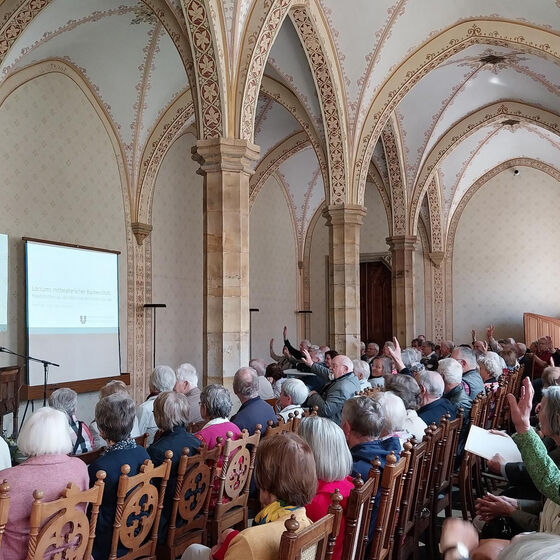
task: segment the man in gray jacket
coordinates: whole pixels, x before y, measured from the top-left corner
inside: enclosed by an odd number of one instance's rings
[[[360,386],[358,378],[353,373],[353,365],[352,361],[349,357],[342,355],[338,355],[332,359],[330,371],[330,382],[325,385],[319,393],[312,391],[309,396],[307,402],[308,406],[312,407],[317,406],[319,416],[325,417],[330,419],[339,425],[341,424],[341,419],[342,409],[346,400],[354,396],[357,391],[360,391]]]

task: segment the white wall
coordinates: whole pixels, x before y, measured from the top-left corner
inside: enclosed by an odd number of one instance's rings
[[[496,333],[498,338],[511,336],[523,340],[523,312],[531,312],[560,318],[560,298],[558,294],[558,279],[560,275],[560,221],[557,216],[560,205],[560,184],[548,175],[536,169],[521,167],[519,177],[514,177],[511,170],[506,170],[492,179],[475,194],[465,209],[458,225],[453,256],[454,340],[460,342],[470,341],[472,327],[480,334],[491,321],[496,325]]]
[[[288,326],[290,341],[297,345],[296,315],[297,305],[297,254],[295,237],[291,215],[280,183],[273,174],[261,188],[250,210],[250,307],[261,311],[252,313],[252,357],[264,359],[268,364],[271,360],[269,353],[269,340],[275,338],[275,350],[279,355],[282,350],[282,329],[284,325]]]
[[[203,344],[203,178],[195,173],[199,166],[191,157],[191,148],[196,140],[192,134],[185,134],[175,141],[165,156],[156,179],[152,212],[152,299],[154,303],[165,303],[168,307],[157,310],[156,341],[156,362],[176,368],[181,362],[193,363],[202,381]]]
[[[387,252],[389,248],[385,240],[389,235],[389,231],[386,213],[383,202],[377,188],[374,184],[367,182],[365,191],[364,204],[367,210],[361,230],[360,250],[360,254],[369,253]]]
[[[123,197],[115,155],[107,133],[99,117],[84,94],[72,80],[62,74],[53,73],[33,79],[15,90],[0,107],[0,158],[2,164],[2,203],[0,207],[0,232],[9,235],[8,330],[0,334],[0,344],[21,353],[26,351],[25,298],[25,273],[23,236],[111,249],[122,251],[119,262],[122,367],[126,369],[126,321],[127,265]],[[80,414],[85,421],[92,419],[95,396],[80,396]],[[1,353],[0,366],[13,365],[15,360]]]

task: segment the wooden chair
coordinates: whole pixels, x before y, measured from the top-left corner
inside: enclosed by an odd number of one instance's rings
[[[418,510],[419,499],[422,494],[422,482],[424,473],[423,469],[427,468],[424,459],[428,449],[428,441],[426,438],[418,444],[413,437],[411,441],[411,454],[408,471],[407,471],[404,485],[399,517],[395,534],[395,540],[396,544],[393,556],[394,560],[408,560],[415,552],[417,545],[414,536],[414,532],[416,517]]]
[[[9,494],[10,486],[5,478],[3,482],[0,486],[0,546],[2,539],[8,519],[10,500]]]
[[[248,499],[256,451],[260,438],[262,426],[258,425],[253,435],[249,436],[247,431],[243,429],[242,436],[234,441],[232,434],[228,433],[222,452],[223,462],[219,478],[219,486],[217,502],[211,515],[210,522],[210,543],[215,544],[221,532],[225,529],[240,525],[243,529],[248,527]]]
[[[376,523],[374,530],[372,544],[370,551],[370,560],[383,560],[391,557],[394,541],[394,534],[398,517],[405,475],[409,465],[410,451],[402,451],[401,458],[397,463],[396,457],[392,451],[387,457],[381,480],[381,492]]]
[[[279,560],[331,560],[342,517],[343,510],[340,504],[343,496],[336,490],[331,498],[328,514],[308,527],[298,532],[299,525],[293,513],[285,522],[286,531],[282,534],[278,556]]]
[[[59,499],[49,502],[42,501],[44,495],[41,490],[35,490],[33,494],[34,499],[31,509],[29,538],[27,552],[27,560],[51,557],[79,560],[91,558],[91,552],[95,535],[96,524],[103,493],[106,473],[98,470],[96,482],[93,487],[81,492],[74,483],[69,483]],[[88,519],[86,512],[88,504],[92,504]]]
[[[219,444],[210,451],[204,446],[198,447],[196,455],[188,456],[189,448],[184,449],[179,463],[177,482],[166,540],[164,544],[157,547],[157,554],[158,560],[173,560],[181,555],[188,546],[194,543],[206,544],[206,539],[210,500],[213,488],[217,464],[223,447]]]
[[[292,430],[294,433],[298,433],[299,426],[301,421],[301,417],[300,412],[296,410],[293,414],[294,418],[293,416]]]
[[[341,560],[350,560],[363,558],[369,539],[369,531],[371,515],[375,497],[377,493],[380,476],[379,468],[375,474],[364,483],[359,474],[353,480],[354,487],[351,491],[348,498],[345,517],[346,523]]]
[[[148,439],[149,435],[148,433],[144,433],[144,434],[135,437],[134,439],[137,445],[146,448],[147,446]]]
[[[284,417],[278,416],[278,420],[275,424],[272,420],[267,420],[267,428],[263,437],[289,432],[293,432],[293,415],[290,414],[290,419],[286,423],[283,418]]]
[[[150,460],[145,461],[137,475],[129,476],[130,466],[126,464],[121,467],[121,473],[117,490],[117,502],[109,560],[116,560],[119,544],[128,551],[123,555],[119,556],[119,560],[132,560],[136,558],[147,558],[151,560],[155,560],[159,524],[167,482],[170,476],[172,452],[168,450],[165,454],[166,458],[162,464],[155,468]],[[151,483],[155,479],[160,479],[159,489]]]
[[[268,404],[272,406],[272,408],[276,410],[276,407],[278,400],[277,398],[273,398],[269,399],[265,399],[265,400]]]
[[[196,422],[192,422],[188,424],[187,431],[190,433],[195,433],[199,431],[206,425],[207,421],[203,420],[202,421]]]
[[[21,386],[21,366],[9,366],[0,368],[0,432],[4,431],[3,420],[3,416],[12,413],[12,437],[17,439],[18,431],[19,391]]]
[[[477,456],[465,450],[461,463],[458,480],[460,496],[462,515],[465,521],[473,520],[476,515],[475,507],[476,497],[475,490],[476,486],[473,483],[473,479],[476,475],[477,471]]]
[[[77,455],[70,455],[76,457],[82,460],[85,464],[89,465],[95,462],[102,454],[105,450],[105,447],[100,447],[100,448],[84,453]]]

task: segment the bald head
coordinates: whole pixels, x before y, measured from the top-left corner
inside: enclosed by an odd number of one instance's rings
[[[331,371],[333,374],[335,380],[350,372],[353,372],[353,363],[351,359],[347,356],[343,355],[337,355],[332,359],[331,364]]]
[[[254,398],[258,396],[258,380],[256,371],[251,367],[241,367],[235,374],[233,382],[233,388],[234,392],[241,402],[243,403],[250,399]]]

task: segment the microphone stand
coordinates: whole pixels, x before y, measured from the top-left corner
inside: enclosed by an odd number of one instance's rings
[[[0,347],[0,352],[5,353],[16,356],[22,358],[26,360],[38,362],[43,364],[44,372],[43,397],[43,406],[46,406],[47,396],[48,366],[60,367],[60,364],[54,363],[49,361],[36,358],[27,355],[23,355],[15,352],[9,349],[4,347]]]

